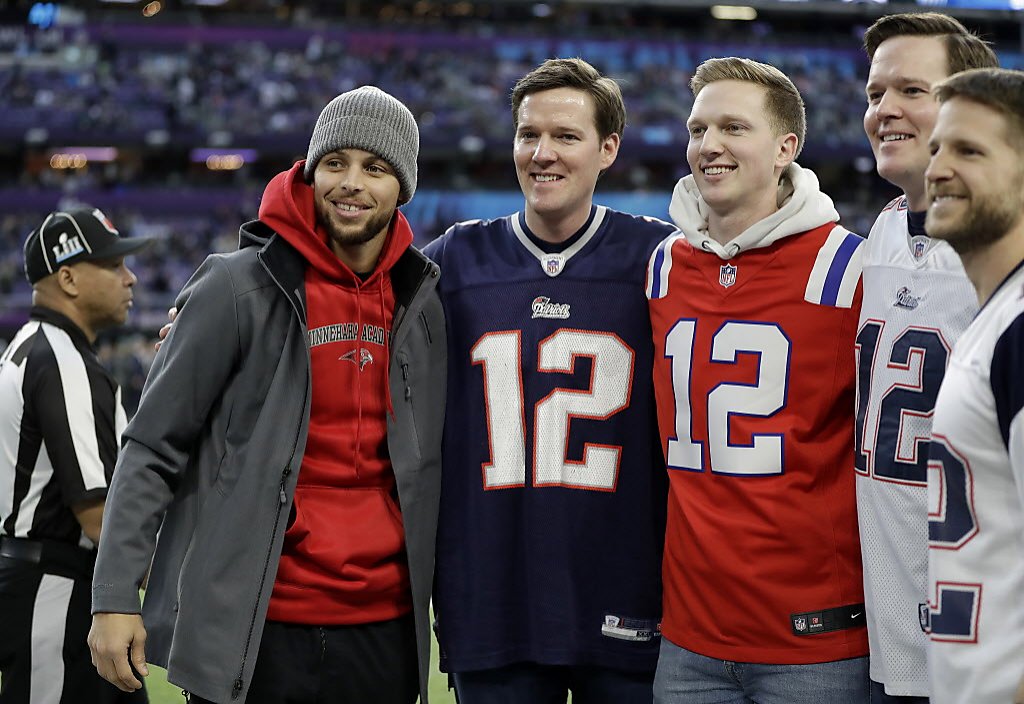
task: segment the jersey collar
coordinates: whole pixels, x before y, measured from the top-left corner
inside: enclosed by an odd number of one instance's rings
[[[90,350],[94,350],[93,346],[88,340],[84,332],[73,322],[68,317],[57,311],[43,306],[36,305],[31,308],[30,313],[30,319],[48,323],[53,325],[65,331],[71,338],[77,346]]]
[[[543,271],[550,277],[556,277],[563,271],[568,261],[588,244],[600,228],[607,213],[606,206],[592,206],[590,218],[582,227],[563,243],[551,243],[541,240],[529,230],[525,218],[525,213],[519,212],[509,216],[510,224],[515,235],[525,249],[537,259]]]

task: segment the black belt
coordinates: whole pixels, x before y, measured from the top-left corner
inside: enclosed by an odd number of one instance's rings
[[[91,579],[95,562],[95,551],[76,546],[49,540],[33,540],[0,535],[0,556],[22,562],[37,565],[45,572],[76,579]]]

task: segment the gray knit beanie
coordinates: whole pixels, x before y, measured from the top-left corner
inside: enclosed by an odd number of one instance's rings
[[[401,187],[399,205],[411,201],[417,185],[417,161],[419,146],[418,128],[414,116],[404,104],[389,94],[373,86],[363,86],[336,96],[320,113],[310,141],[304,171],[305,180],[311,183],[316,166],[322,157],[331,151],[348,148],[361,149],[378,155],[394,168]]]

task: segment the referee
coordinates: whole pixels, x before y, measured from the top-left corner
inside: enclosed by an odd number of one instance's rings
[[[87,207],[50,213],[24,244],[25,272],[33,288],[33,306],[28,323],[21,328],[0,359],[0,633],[0,704],[37,704],[146,702],[144,689],[131,698],[99,677],[92,665],[86,638],[91,621],[91,583],[96,545],[100,537],[104,502],[126,420],[117,383],[98,362],[92,345],[99,330],[125,323],[137,279],[125,264],[124,257],[149,243],[145,238],[123,238],[100,210]]]

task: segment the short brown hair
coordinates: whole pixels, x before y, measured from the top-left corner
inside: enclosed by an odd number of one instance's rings
[[[549,59],[517,81],[511,93],[511,104],[514,127],[518,131],[519,107],[527,95],[543,91],[560,88],[569,88],[579,90],[589,95],[593,99],[595,126],[602,140],[614,133],[622,136],[626,125],[626,111],[620,88],[614,80],[603,75],[589,63],[579,58]]]
[[[997,68],[999,64],[997,56],[989,44],[966,28],[961,22],[949,16],[935,12],[893,14],[879,18],[864,34],[864,47],[869,59],[872,59],[878,47],[889,38],[900,36],[938,37],[942,39],[946,49],[948,75],[975,68]]]
[[[954,98],[961,98],[975,102],[988,107],[1002,114],[1006,119],[1008,127],[1006,137],[1019,151],[1024,151],[1024,72],[997,68],[987,68],[970,70],[956,74],[937,85],[934,90],[939,103],[944,103]]]
[[[806,133],[806,118],[804,102],[797,88],[785,74],[774,66],[745,58],[727,57],[708,59],[699,65],[690,82],[691,90],[695,98],[707,84],[725,80],[747,81],[766,88],[765,108],[771,125],[778,135],[789,133],[797,134],[798,142],[795,156],[798,156],[803,147]]]

